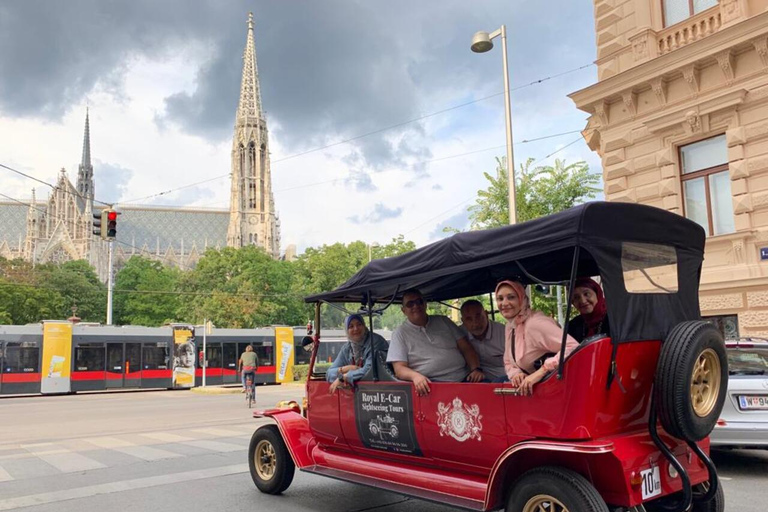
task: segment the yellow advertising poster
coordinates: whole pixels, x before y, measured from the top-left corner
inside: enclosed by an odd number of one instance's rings
[[[275,327],[275,347],[276,369],[276,382],[293,382],[294,351],[294,335],[292,327]]]
[[[70,380],[72,345],[72,324],[68,322],[45,322],[43,326],[43,343],[41,392],[48,393],[71,392]]]
[[[176,326],[173,330],[174,346],[173,387],[189,388],[194,386],[195,380],[195,340],[193,327],[182,327]]]

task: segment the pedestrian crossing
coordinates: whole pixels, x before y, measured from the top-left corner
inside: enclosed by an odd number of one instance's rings
[[[4,445],[0,451],[0,495],[3,487],[11,482],[42,475],[70,474],[101,470],[118,465],[176,459],[210,453],[232,453],[240,451],[247,452],[248,440],[258,425],[255,421],[242,424],[203,428],[176,429],[172,432],[158,431],[72,439],[57,442],[11,445]]]

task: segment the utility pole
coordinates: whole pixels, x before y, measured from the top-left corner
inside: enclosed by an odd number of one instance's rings
[[[108,279],[107,312],[107,325],[112,325],[113,313],[113,250],[114,240],[108,240]]]

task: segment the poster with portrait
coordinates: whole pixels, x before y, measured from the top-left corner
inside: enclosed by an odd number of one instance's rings
[[[173,368],[173,386],[179,388],[190,388],[194,386],[195,378],[195,346],[194,327],[188,326],[175,326],[173,329],[174,349]]]

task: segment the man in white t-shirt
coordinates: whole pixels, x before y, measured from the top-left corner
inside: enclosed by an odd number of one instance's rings
[[[413,382],[418,395],[427,395],[430,390],[429,383],[434,381],[459,382],[463,381],[478,382],[486,378],[480,367],[478,356],[462,332],[448,317],[437,315],[428,316],[426,312],[426,303],[421,293],[417,290],[408,290],[403,295],[401,308],[407,320],[393,332],[386,361],[393,364],[396,378]]]
[[[479,301],[472,299],[463,303],[460,310],[463,330],[466,331],[467,339],[478,355],[480,365],[484,374],[493,382],[501,382],[507,378],[503,359],[505,348],[505,325],[489,320],[488,315],[483,306]]]

